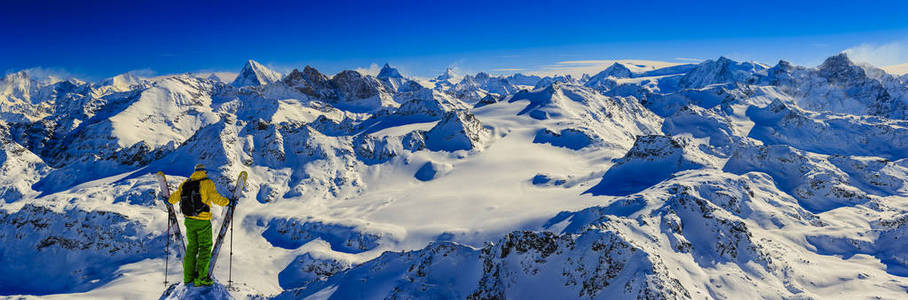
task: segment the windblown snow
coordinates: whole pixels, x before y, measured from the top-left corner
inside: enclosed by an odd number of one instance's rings
[[[449,299],[905,299],[908,292],[908,81],[868,65],[856,64],[840,53],[816,67],[801,67],[782,61],[774,66],[721,58],[700,63],[646,65],[620,61],[595,74],[577,77],[445,73],[427,82],[412,80],[387,63],[376,77],[349,70],[327,75],[310,66],[281,75],[250,59],[232,82],[189,74],[148,78],[125,74],[97,82],[31,76],[26,70],[0,78],[0,295],[13,298],[84,299],[111,298],[134,299],[389,299],[412,298]],[[167,217],[153,174],[165,171],[174,187],[187,177],[196,163],[203,163],[224,195],[240,171],[249,172],[248,184],[236,212],[232,265],[220,260],[214,273],[217,284],[206,289],[181,285],[182,268],[175,256],[168,257],[168,285],[164,284]],[[215,226],[220,225],[221,208],[214,208]]]

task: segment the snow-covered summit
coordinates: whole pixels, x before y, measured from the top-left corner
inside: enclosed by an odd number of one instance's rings
[[[295,69],[288,74],[282,79],[282,83],[308,96],[318,98],[332,98],[336,97],[335,92],[329,87],[329,78],[321,73],[313,67],[306,65],[301,73],[298,69]]]
[[[507,80],[513,84],[529,86],[535,86],[542,78],[538,76],[534,75],[527,75],[520,73],[516,73],[506,77]]]
[[[681,87],[690,88],[702,88],[712,84],[723,83],[745,83],[751,80],[755,76],[762,73],[767,67],[761,64],[752,62],[737,62],[725,57],[721,57],[716,60],[708,60],[700,64],[681,78],[679,83]]]
[[[112,91],[117,92],[121,92],[128,91],[134,89],[138,89],[135,87],[148,83],[145,79],[133,73],[129,73],[120,74],[110,78],[105,79],[99,83],[100,88],[108,87]]]
[[[629,78],[635,75],[629,68],[620,62],[616,62],[601,72],[591,77],[590,80],[592,80],[610,77],[621,78]]]
[[[386,62],[376,77],[380,79],[397,78],[403,78],[403,77],[396,68],[393,68],[387,63]]]
[[[236,87],[257,86],[261,86],[275,82],[281,79],[281,75],[280,74],[267,68],[263,65],[253,60],[248,60],[236,78],[231,84],[232,86]]]
[[[446,68],[445,72],[438,76],[433,79],[434,82],[444,82],[452,84],[454,84],[456,80],[460,79],[461,77],[460,75],[456,73],[452,67],[447,67],[449,68]]]

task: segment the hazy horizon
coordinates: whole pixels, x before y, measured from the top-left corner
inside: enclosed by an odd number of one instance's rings
[[[328,3],[273,2],[260,7],[226,3],[131,2],[127,3],[72,3],[55,1],[1,4],[0,24],[17,30],[1,37],[0,70],[5,73],[32,68],[67,74],[88,80],[97,80],[132,71],[150,76],[191,72],[238,72],[246,60],[253,59],[281,73],[310,64],[328,74],[347,69],[375,70],[387,62],[413,77],[433,77],[451,66],[463,73],[489,72],[495,74],[528,73],[542,74],[585,73],[609,65],[600,61],[627,59],[688,63],[725,56],[740,61],[754,61],[771,65],[783,59],[799,65],[815,66],[828,57],[845,50],[853,60],[883,67],[908,63],[908,4],[900,2],[872,5],[811,1],[792,3],[779,1],[744,4],[709,1],[692,4],[665,2],[638,4],[607,1],[579,1],[568,3],[549,1],[484,3],[473,1],[401,1],[390,3],[343,1]]]

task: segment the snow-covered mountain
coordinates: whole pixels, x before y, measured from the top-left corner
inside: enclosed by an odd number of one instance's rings
[[[401,298],[468,299],[793,299],[905,298],[908,287],[908,159],[908,81],[871,66],[854,63],[843,53],[816,67],[795,66],[782,60],[775,66],[721,59],[649,69],[619,61],[596,74],[580,77],[445,73],[424,83],[385,63],[377,77],[350,70],[329,75],[309,66],[281,75],[250,59],[232,82],[186,74],[146,78],[127,73],[97,82],[35,77],[23,70],[0,78],[0,285],[1,296],[55,298],[196,299],[200,298],[355,299]],[[236,213],[231,288],[226,287],[229,264],[218,263],[214,275],[220,284],[207,289],[164,284],[166,218],[153,173],[165,171],[173,188],[188,176],[197,162],[205,164],[222,194],[241,170],[250,176]],[[168,279],[181,278],[181,266],[170,256]],[[221,209],[213,208],[219,226]]]
[[[248,60],[231,85],[238,88],[249,86],[261,86],[269,84],[279,80],[281,76],[278,72],[273,71],[253,60]]]

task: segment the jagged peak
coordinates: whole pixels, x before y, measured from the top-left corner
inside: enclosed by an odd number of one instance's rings
[[[282,82],[286,83],[287,84],[291,84],[291,85],[297,82],[305,80],[304,79],[304,74],[301,72],[296,68],[293,69],[293,70],[282,78]]]
[[[633,72],[625,65],[619,62],[615,62],[610,66],[603,71],[612,76],[620,78],[624,78],[633,77]]]
[[[431,129],[426,134],[426,138],[427,148],[433,151],[443,151],[470,150],[478,148],[488,136],[489,130],[483,127],[480,121],[468,110],[456,110],[452,111],[446,111],[441,120]]]
[[[101,82],[101,85],[110,86],[116,90],[124,91],[129,89],[134,86],[142,84],[145,80],[141,77],[136,75],[132,72],[128,72],[126,73],[120,74],[106,79]]]
[[[370,75],[364,75],[356,71],[352,70],[342,70],[344,71],[339,72],[332,77],[332,80],[336,80],[341,78],[348,79],[357,79],[367,77]]]
[[[728,64],[737,64],[738,62],[724,56],[720,56],[715,62],[719,63]]]
[[[779,60],[779,62],[774,66],[769,69],[769,74],[775,74],[777,75],[781,73],[789,73],[796,67],[789,62],[784,60]]]
[[[303,70],[304,73],[316,73],[320,74],[320,72],[315,68],[309,65],[306,65]]]
[[[391,67],[388,63],[385,63],[381,70],[380,71],[377,76],[377,78],[381,79],[396,78],[403,78],[403,77],[396,68]]]
[[[737,61],[721,55],[718,59],[714,60],[707,60],[699,64],[701,66],[708,66],[715,65],[723,69],[727,68],[736,67],[736,69],[744,69],[746,68],[756,70],[760,70],[765,69],[768,67],[757,62],[749,61]]]
[[[327,80],[327,76],[321,73],[315,68],[308,65],[306,66],[305,66],[302,73],[302,77],[307,80],[312,81],[312,80],[316,80],[320,81]]]
[[[840,81],[844,80],[845,81],[861,79],[867,79],[871,77],[885,76],[885,72],[866,64],[857,64],[850,59],[845,52],[841,52],[826,59],[817,69],[822,76],[828,79],[832,79]],[[876,73],[877,76],[869,76]]]
[[[249,58],[244,65],[243,69],[249,69],[258,70],[267,69],[265,66],[254,60],[250,59]]]
[[[284,80],[286,80],[288,78],[301,78],[303,73],[298,70],[300,69],[294,68],[291,72],[286,75]]]
[[[281,79],[280,74],[268,68],[254,60],[250,59],[246,63],[236,78],[231,85],[235,87],[256,86],[260,86],[272,83]]]
[[[438,76],[435,80],[438,81],[444,81],[456,78],[458,76],[455,72],[452,67],[448,67],[444,73]]]
[[[619,62],[615,62],[604,70],[589,78],[588,78],[587,82],[593,85],[601,84],[600,82],[609,78],[609,77],[618,78],[630,78],[636,76],[628,67],[623,64]]]
[[[13,72],[4,75],[1,80],[6,81],[8,82],[17,80],[30,79],[30,77],[27,71],[25,70],[19,70],[21,71]]]
[[[850,60],[845,52],[840,53],[829,57],[817,68],[823,70],[832,70],[846,68],[850,67],[855,66],[854,62]]]
[[[72,76],[65,74],[58,74],[60,72],[48,71],[38,68],[31,68],[5,74],[0,78],[0,82],[12,83],[13,82],[34,82],[43,85],[48,85],[63,81],[69,81],[75,84],[80,84],[85,83],[80,80]]]

